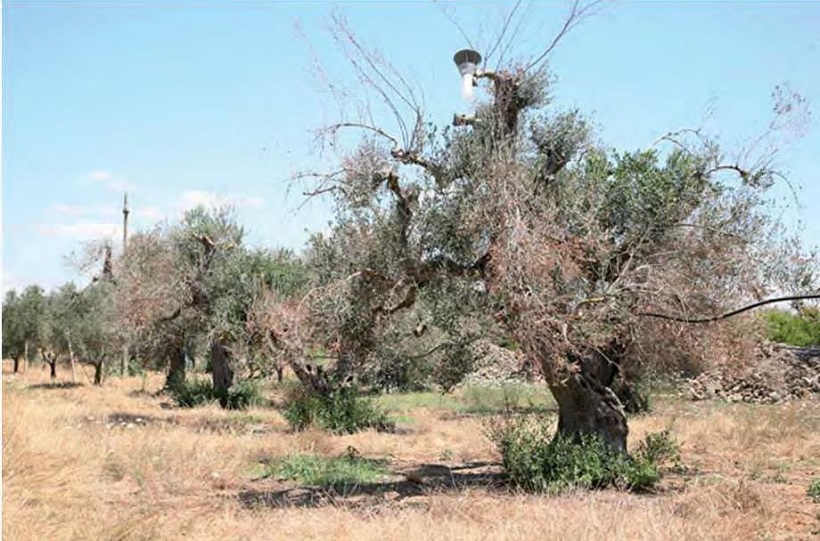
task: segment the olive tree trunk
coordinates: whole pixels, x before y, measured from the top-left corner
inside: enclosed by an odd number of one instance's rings
[[[231,354],[227,347],[221,341],[214,341],[211,346],[211,364],[214,392],[219,397],[222,407],[227,407],[228,390],[232,386],[233,382],[234,373],[231,367]]]
[[[628,426],[625,412],[621,402],[615,392],[610,388],[619,372],[619,367],[612,359],[616,358],[616,351],[611,351],[609,355],[596,350],[580,357],[571,356],[569,360],[576,370],[567,376],[548,383],[559,407],[559,419],[556,437],[568,438],[576,440],[585,435],[594,435],[600,437],[613,451],[625,454],[627,449]]]
[[[47,354],[45,351],[41,351],[41,355],[45,363],[49,365],[50,371],[50,379],[56,379],[57,375],[56,373],[57,355],[56,353],[51,353]]]
[[[93,364],[94,368],[94,385],[98,386],[102,386],[104,363],[104,359],[101,359]]]
[[[13,373],[16,374],[18,373],[20,361],[20,357],[14,357],[13,362]]]
[[[165,389],[174,389],[184,384],[186,377],[186,369],[184,348],[180,346],[175,348],[172,352],[169,361],[169,370],[166,378]]]
[[[71,368],[72,374],[72,382],[75,383],[77,382],[75,357],[73,349],[71,340],[68,340],[68,345],[70,361]]]
[[[559,408],[558,437],[577,439],[584,435],[597,435],[614,451],[625,454],[627,450],[628,427],[625,413],[618,398],[612,390],[585,376],[578,374],[574,374],[564,381],[550,386]]]

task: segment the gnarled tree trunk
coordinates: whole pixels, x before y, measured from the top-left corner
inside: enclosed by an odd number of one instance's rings
[[[587,434],[599,436],[612,450],[621,453],[627,453],[628,426],[625,413],[617,397],[612,390],[581,374],[573,374],[563,382],[549,385],[559,407],[558,437],[566,437],[574,439]]]
[[[582,356],[570,356],[569,360],[573,370],[567,376],[548,381],[559,408],[558,437],[577,439],[584,435],[597,435],[614,451],[625,454],[627,450],[628,425],[624,409],[618,397],[610,387],[619,371],[618,365],[613,361],[617,356],[617,343],[605,353],[597,350],[590,351]]]
[[[211,363],[214,392],[219,397],[222,408],[227,406],[228,389],[232,386],[233,382],[234,373],[231,367],[231,354],[227,347],[221,342],[217,340],[212,343],[211,348]]]

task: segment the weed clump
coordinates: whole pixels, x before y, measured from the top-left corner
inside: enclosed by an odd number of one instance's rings
[[[328,487],[344,491],[354,486],[377,481],[388,473],[385,461],[360,457],[355,449],[349,448],[347,452],[339,456],[329,458],[310,455],[289,455],[270,464],[265,476],[273,476],[283,479],[296,480],[307,485],[315,486]]]
[[[488,432],[501,454],[506,475],[513,485],[528,492],[560,493],[574,488],[595,489],[611,486],[633,490],[646,490],[657,484],[661,477],[660,467],[665,461],[679,461],[679,448],[668,429],[660,433],[647,436],[632,456],[617,453],[610,449],[600,437],[585,434],[578,439],[555,437],[552,421],[529,416],[516,416],[489,423]]]
[[[818,477],[813,479],[808,489],[807,494],[813,501],[815,503],[820,503],[820,477]]]
[[[361,396],[355,388],[345,387],[325,394],[313,394],[302,388],[297,388],[287,400],[284,416],[293,430],[300,431],[312,426],[337,433],[351,433],[370,428],[380,431],[393,431],[396,424],[388,417],[387,413],[370,400]]]

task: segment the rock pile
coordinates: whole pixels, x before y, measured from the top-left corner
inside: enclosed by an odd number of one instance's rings
[[[470,346],[475,360],[472,372],[466,376],[462,383],[477,384],[495,384],[528,381],[532,379],[532,371],[526,367],[523,357],[518,353],[495,344],[488,340],[478,340]]]
[[[815,394],[820,395],[820,347],[808,348],[798,348],[776,344],[766,344],[761,347],[755,361],[740,369],[729,366],[707,371],[690,381],[690,389],[693,399],[722,399],[730,402],[773,403],[806,397]]]

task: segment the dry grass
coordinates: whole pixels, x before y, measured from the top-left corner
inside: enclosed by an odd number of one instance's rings
[[[34,368],[26,375],[3,374],[3,537],[15,540],[137,540],[398,539],[702,539],[808,539],[820,532],[820,506],[805,495],[810,479],[820,473],[820,403],[806,402],[773,407],[661,401],[655,414],[633,420],[632,442],[671,423],[683,446],[683,459],[693,472],[668,476],[658,494],[638,495],[607,491],[548,497],[514,494],[498,484],[497,455],[482,433],[482,417],[458,416],[443,408],[417,407],[405,413],[413,418],[402,433],[334,436],[318,432],[291,434],[277,411],[224,412],[217,408],[171,409],[151,393],[160,387],[161,378],[109,380],[104,387],[47,388],[47,375]],[[305,452],[331,456],[344,453],[352,445],[365,457],[387,458],[397,476],[344,497],[259,477],[262,460]]]

